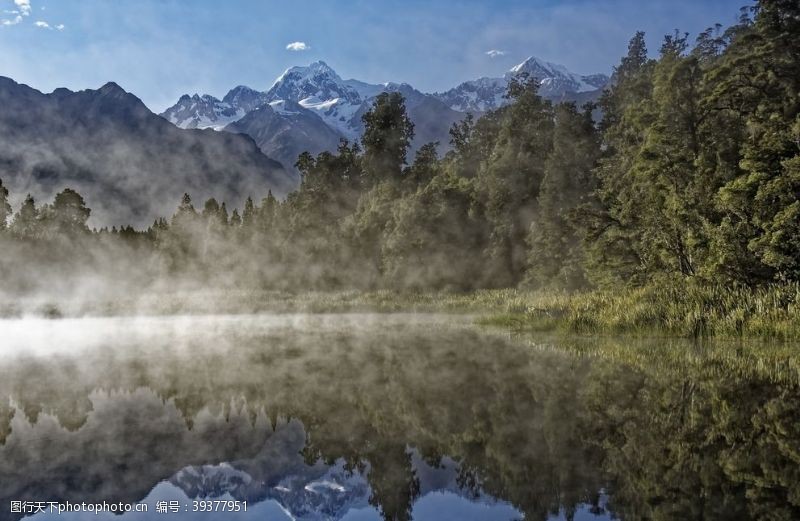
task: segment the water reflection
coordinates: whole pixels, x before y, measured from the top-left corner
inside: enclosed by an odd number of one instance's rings
[[[694,351],[690,357],[602,357],[597,353],[619,353],[619,346],[595,341],[513,338],[438,316],[330,316],[186,317],[179,319],[93,320],[90,336],[56,331],[80,325],[60,320],[41,325],[56,330],[27,338],[19,325],[3,346],[5,356],[0,369],[0,519],[22,518],[9,510],[11,500],[149,503],[150,514],[124,514],[126,520],[166,517],[152,512],[158,500],[188,504],[197,497],[248,500],[248,514],[212,514],[212,519],[612,519],[800,519],[800,401],[794,380],[777,378],[771,368],[734,371],[735,364],[708,364]],[[642,347],[674,354],[687,347],[663,344]],[[58,519],[98,519],[94,514],[60,515]],[[167,517],[195,519],[204,515],[181,511]]]

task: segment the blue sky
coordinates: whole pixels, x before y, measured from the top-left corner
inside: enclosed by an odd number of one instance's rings
[[[220,97],[239,83],[264,91],[285,68],[323,59],[343,77],[373,82],[405,81],[424,91],[444,90],[465,80],[487,75],[498,75],[530,55],[563,64],[577,73],[609,72],[625,51],[629,38],[637,30],[646,30],[651,51],[657,49],[663,35],[677,28],[694,34],[715,23],[733,24],[742,5],[750,5],[752,0],[485,0],[446,1],[442,0],[298,0],[277,2],[265,0],[0,0],[0,74],[47,92],[62,86],[73,89],[94,88],[112,80],[141,98],[152,110],[162,111],[184,93],[208,93]],[[286,49],[293,42],[305,42],[305,50]],[[486,54],[490,50],[502,51],[493,57]]]

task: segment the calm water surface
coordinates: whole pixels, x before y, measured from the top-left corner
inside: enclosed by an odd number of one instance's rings
[[[800,398],[796,358],[792,354],[755,356],[741,346],[703,347],[660,341],[630,343],[612,340],[523,337],[472,327],[465,318],[419,315],[272,315],[54,320],[0,320],[0,520],[35,519],[414,520],[800,519]],[[15,502],[138,503],[149,511],[122,514],[14,512]],[[247,512],[193,512],[200,500],[247,501]],[[176,512],[156,513],[157,506],[169,505]]]

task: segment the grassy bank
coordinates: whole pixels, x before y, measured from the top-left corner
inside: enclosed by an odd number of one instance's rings
[[[570,333],[612,335],[736,338],[758,338],[780,340],[800,340],[800,284],[776,285],[758,289],[725,287],[720,285],[670,284],[655,284],[647,287],[614,291],[597,291],[575,294],[520,293],[509,295],[505,311],[492,314],[482,319],[482,323],[505,326],[521,330],[556,330]]]

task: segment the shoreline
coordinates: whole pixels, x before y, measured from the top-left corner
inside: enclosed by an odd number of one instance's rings
[[[550,332],[582,335],[679,338],[757,339],[776,341],[800,341],[800,284],[777,284],[755,289],[693,283],[654,283],[643,287],[608,291],[597,290],[575,293],[513,289],[480,290],[466,293],[437,292],[359,291],[313,291],[292,293],[283,291],[224,289],[144,292],[140,295],[112,296],[82,300],[43,296],[6,296],[6,304],[0,307],[0,318],[35,317],[57,319],[62,318],[145,315],[159,316],[175,315],[287,313],[442,313],[474,315],[476,324],[506,328],[513,331]]]

